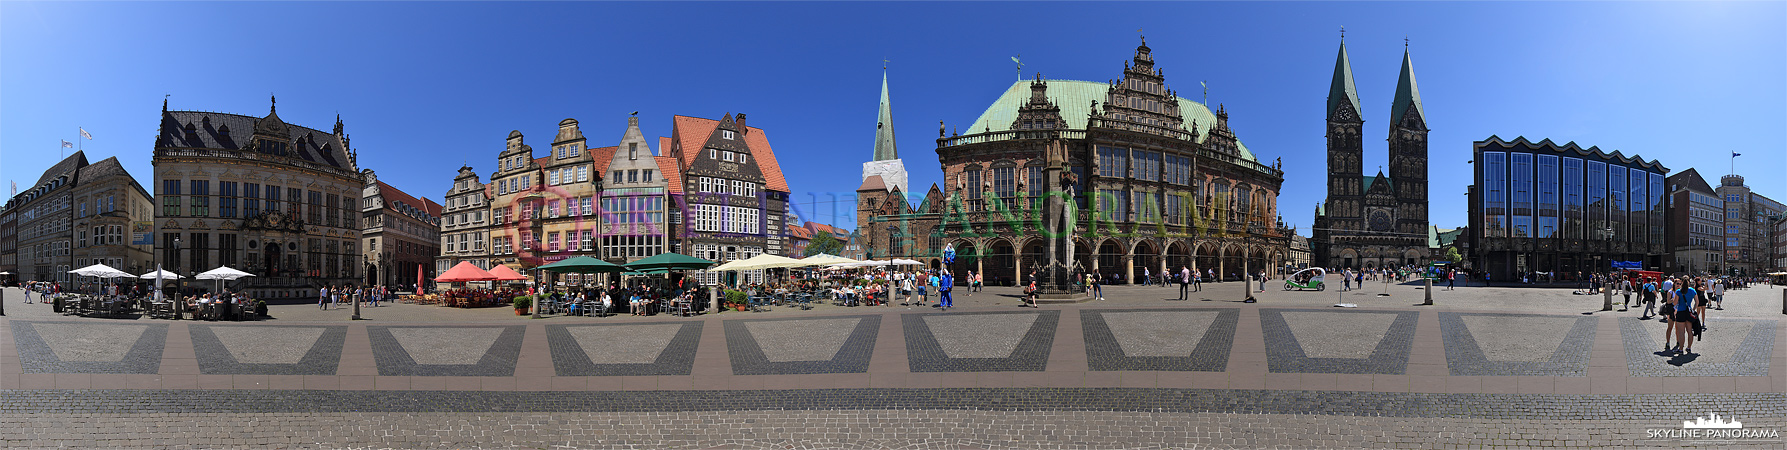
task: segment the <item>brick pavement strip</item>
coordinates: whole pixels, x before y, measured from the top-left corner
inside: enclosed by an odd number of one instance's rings
[[[1035,412],[906,409],[866,409],[862,410],[545,413],[429,413],[407,414],[356,413],[236,415],[203,413],[178,415],[158,414],[99,415],[74,413],[0,416],[0,445],[9,448],[170,448],[259,447],[302,448],[836,448],[1470,448],[1484,447],[1681,448],[1685,447],[1780,448],[1780,440],[1715,441],[1652,437],[1646,430],[1674,427],[1669,421],[1607,420],[1546,421],[1515,419],[1486,422],[1446,418],[1423,419],[1277,414],[1105,412],[1079,411]],[[1750,419],[1746,427],[1778,429],[1783,423]]]

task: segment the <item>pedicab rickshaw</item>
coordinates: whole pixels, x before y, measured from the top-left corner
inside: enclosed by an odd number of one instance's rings
[[[1313,267],[1295,272],[1286,278],[1283,289],[1287,291],[1292,290],[1315,290],[1320,291],[1325,290],[1324,278],[1326,273],[1324,268],[1317,267]]]

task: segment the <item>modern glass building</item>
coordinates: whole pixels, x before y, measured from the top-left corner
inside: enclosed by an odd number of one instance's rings
[[[1524,274],[1560,280],[1573,280],[1587,273],[1611,271],[1613,261],[1636,261],[1648,270],[1660,270],[1665,252],[1665,181],[1668,171],[1660,162],[1604,152],[1595,147],[1583,149],[1572,142],[1561,146],[1546,140],[1535,143],[1521,137],[1509,142],[1493,136],[1474,143],[1474,183],[1470,192],[1470,228],[1471,257],[1476,273],[1489,273],[1493,280],[1520,280]]]

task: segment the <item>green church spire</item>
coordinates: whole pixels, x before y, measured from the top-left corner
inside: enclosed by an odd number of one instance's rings
[[[891,109],[891,104],[885,69],[881,89],[876,138],[874,149],[874,161],[881,161],[898,159]]]
[[[1351,122],[1362,122],[1360,115],[1360,104],[1356,90],[1345,45],[1343,40],[1340,46],[1328,99],[1326,114],[1330,121]],[[1342,103],[1351,107],[1350,117],[1340,117],[1339,107]]]
[[[1408,116],[1408,110],[1412,108],[1414,116],[1424,123],[1424,112],[1412,67],[1412,60],[1406,48],[1394,99],[1391,120],[1392,125],[1403,123],[1403,119]],[[1426,128],[1422,124],[1420,128]]]

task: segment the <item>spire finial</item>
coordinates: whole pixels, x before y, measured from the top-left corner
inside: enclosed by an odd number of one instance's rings
[[[171,94],[164,94],[164,99],[163,110],[164,114],[168,109],[168,98],[171,97]]]
[[[884,58],[883,63],[883,67],[884,71],[888,69],[888,64],[891,60]]]
[[[1342,43],[1344,43],[1344,39],[1345,31],[1344,25],[1343,24],[1340,28],[1340,35]]]
[[[270,98],[271,104],[270,111],[275,112],[276,112],[276,96],[272,94],[270,94]]]
[[[1138,27],[1137,32],[1143,44],[1144,46],[1145,44],[1145,34],[1143,34],[1143,28]]]
[[[1409,45],[1409,40],[1407,35],[1405,35],[1405,52],[1408,51]]]

